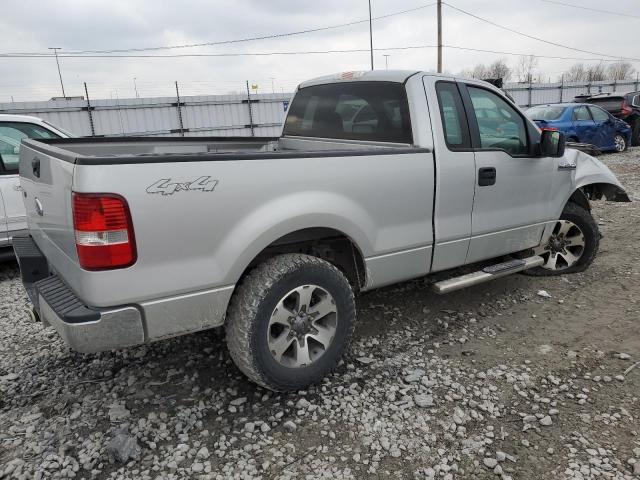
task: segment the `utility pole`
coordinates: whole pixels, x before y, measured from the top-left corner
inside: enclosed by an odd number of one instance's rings
[[[383,55],[385,58],[385,69],[389,70],[388,69],[388,57],[391,55],[389,54],[383,54]]]
[[[275,77],[270,77],[272,88],[272,94],[276,93],[275,92],[275,85],[274,80],[275,82]]]
[[[140,98],[139,97],[137,86],[137,82],[136,84],[137,77],[133,77],[134,88],[135,92],[136,98]]]
[[[374,68],[373,46],[372,31],[372,17],[371,4],[371,0],[368,0],[369,12],[369,19],[370,41],[370,52],[371,70],[375,69]]]
[[[437,62],[437,72],[442,74],[442,0],[437,0],[437,37],[438,35],[437,42],[438,42],[437,53],[438,57]]]
[[[60,80],[63,97],[67,98],[66,97],[62,78],[60,68],[57,51],[61,49],[61,47],[50,47],[47,49],[55,51],[54,52],[55,57]]]

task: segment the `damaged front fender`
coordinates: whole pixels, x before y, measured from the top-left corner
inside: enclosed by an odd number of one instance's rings
[[[624,188],[609,168],[597,159],[583,152],[576,150],[567,150],[565,155],[566,159],[575,165],[574,182],[574,191],[579,190],[583,193],[588,200],[598,200],[604,198],[609,201],[622,202],[629,202],[631,201]]]

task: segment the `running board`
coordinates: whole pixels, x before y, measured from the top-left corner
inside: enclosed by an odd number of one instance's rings
[[[544,264],[544,259],[539,256],[533,256],[523,259],[516,259],[486,267],[482,270],[434,283],[432,287],[435,292],[439,294],[444,294],[474,285],[480,284],[488,281],[532,268],[540,266]]]

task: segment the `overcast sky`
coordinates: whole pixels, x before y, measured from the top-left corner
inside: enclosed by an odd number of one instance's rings
[[[367,0],[326,0],[309,2],[297,0],[184,0],[178,1],[140,0],[2,0],[0,53],[17,52],[47,52],[47,47],[59,47],[68,51],[159,47],[228,40],[298,31],[362,20],[368,17]],[[140,96],[156,96],[174,93],[173,81],[179,81],[182,95],[226,93],[243,90],[245,79],[259,86],[259,92],[292,91],[300,80],[330,73],[369,68],[369,52],[349,53],[224,57],[144,58],[61,58],[60,62],[67,95],[83,95],[82,82],[86,82],[93,98],[133,98],[135,76]],[[599,1],[595,0],[562,0],[566,3],[635,14],[636,18],[612,15],[551,4],[540,0],[449,0],[452,5],[511,28],[555,42],[594,52],[624,57],[639,57],[640,8],[638,0]],[[152,55],[283,52],[358,49],[369,49],[368,23],[301,35],[226,45],[141,52]],[[552,46],[505,31],[459,12],[444,5],[444,45],[551,56],[598,58],[593,55]],[[42,100],[62,95],[54,58],[0,58],[0,102]],[[436,6],[431,6],[411,12],[373,21],[374,48],[383,48],[431,45],[436,44]],[[389,68],[434,70],[436,66],[436,49],[425,48],[374,52],[375,68],[385,68],[384,54],[388,54]],[[488,63],[504,57],[512,67],[518,60],[517,56],[448,49],[444,50],[444,69],[455,73],[481,62]],[[430,0],[372,0],[373,17],[427,5]],[[541,59],[537,70],[554,79],[577,60]],[[640,70],[640,61],[633,66]]]

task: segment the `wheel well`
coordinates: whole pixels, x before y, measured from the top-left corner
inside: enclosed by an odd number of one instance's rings
[[[323,259],[339,268],[345,275],[353,287],[358,290],[366,284],[366,272],[364,258],[358,247],[351,239],[341,232],[332,228],[315,227],[295,231],[281,237],[262,250],[251,262],[242,274],[242,278],[254,267],[268,259],[277,255],[289,253],[302,253]]]

